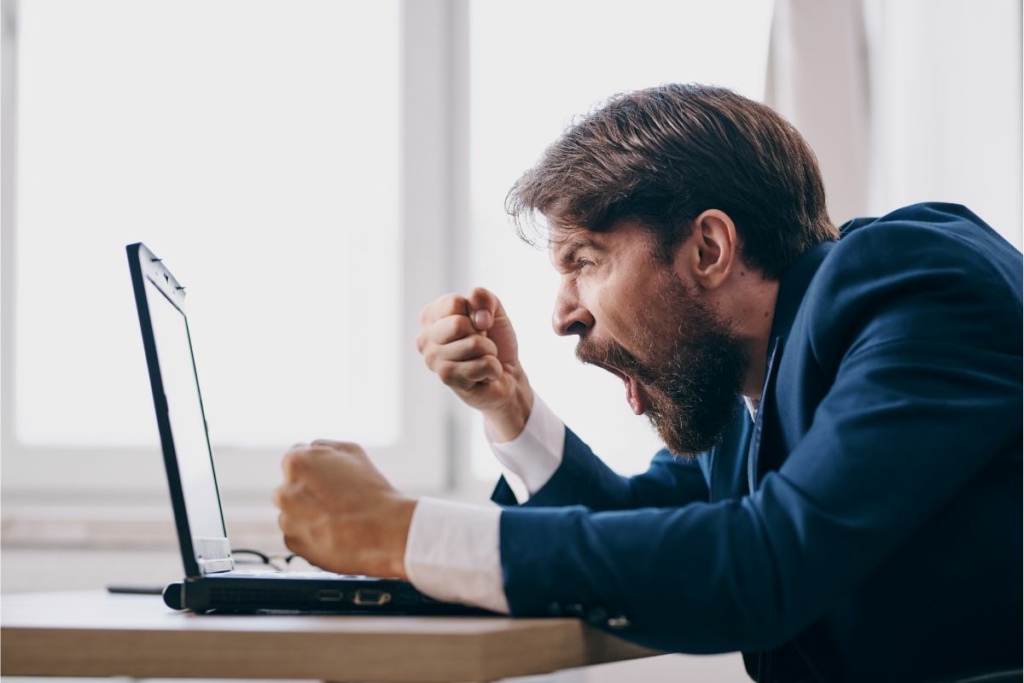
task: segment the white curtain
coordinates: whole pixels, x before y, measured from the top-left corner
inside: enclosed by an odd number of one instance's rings
[[[875,215],[917,201],[948,201],[966,204],[1020,249],[1022,242],[1022,6],[1019,0],[776,0],[765,101],[792,121],[815,149],[824,174],[831,218],[838,224],[855,215]]]
[[[868,211],[869,92],[866,38],[861,0],[776,0],[769,54],[765,102],[790,120],[808,141],[817,156],[825,181],[830,216],[836,225]]]

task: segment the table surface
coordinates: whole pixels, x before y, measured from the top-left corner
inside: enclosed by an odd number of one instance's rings
[[[317,679],[329,681],[432,682],[486,681],[661,654],[628,643],[573,619],[518,619],[491,617],[422,617],[292,615],[197,615],[168,609],[157,595],[112,595],[100,590],[83,592],[7,594],[0,597],[0,671],[3,675],[86,676],[116,676],[168,678],[256,678]]]

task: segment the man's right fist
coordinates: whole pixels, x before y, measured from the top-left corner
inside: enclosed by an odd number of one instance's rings
[[[517,342],[513,328],[499,300],[486,289],[476,288],[466,297],[454,294],[445,295],[427,306],[420,313],[420,333],[416,340],[416,345],[427,366],[467,404],[480,410],[493,430],[499,442],[513,439],[522,431],[532,408],[533,396],[526,376],[519,363]]]

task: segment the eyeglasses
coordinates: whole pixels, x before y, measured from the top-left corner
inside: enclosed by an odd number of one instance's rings
[[[305,560],[295,554],[281,555],[269,555],[257,550],[245,548],[231,549],[231,554],[238,564],[263,565],[267,565],[278,571],[285,571],[289,569],[293,569],[292,561],[297,559],[300,564],[306,565]]]

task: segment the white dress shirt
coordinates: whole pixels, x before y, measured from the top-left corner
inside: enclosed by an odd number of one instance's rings
[[[404,562],[409,579],[418,590],[436,599],[481,607],[500,613],[509,613],[509,607],[504,592],[500,548],[500,507],[482,506],[422,497],[416,506],[410,527]],[[533,408],[523,432],[512,441],[497,444],[490,430],[485,429],[488,441],[518,502],[523,504],[550,479],[561,464],[565,438],[565,425],[535,393]],[[758,401],[743,397],[752,420],[756,417]]]
[[[404,560],[407,576],[418,590],[434,599],[477,606],[501,613],[510,612],[504,591],[500,549],[500,508],[496,506],[481,506],[422,497],[416,505],[410,527]],[[512,441],[496,444],[490,430],[485,430],[489,443],[518,502],[524,503],[549,480],[561,463],[565,437],[564,424],[535,393],[533,407],[523,432]]]

